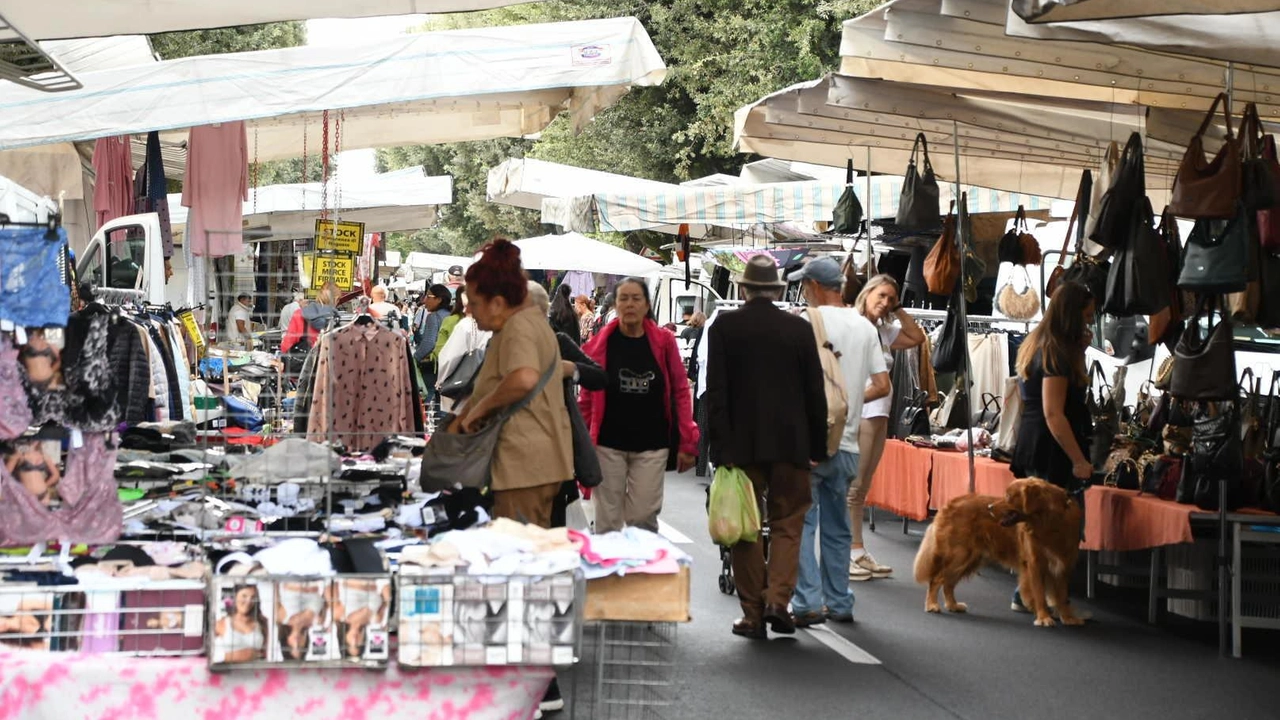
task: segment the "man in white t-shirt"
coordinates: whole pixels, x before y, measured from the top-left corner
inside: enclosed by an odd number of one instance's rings
[[[226,346],[241,349],[250,349],[250,331],[252,307],[252,299],[250,295],[243,293],[237,296],[237,300],[229,312],[227,322]]]
[[[856,476],[859,460],[859,431],[863,404],[890,395],[891,386],[877,331],[873,325],[854,310],[843,306],[841,292],[844,277],[838,262],[832,257],[821,257],[811,261],[788,277],[791,282],[801,281],[806,303],[821,314],[828,340],[837,356],[848,398],[848,413],[838,452],[811,472],[812,504],[806,515],[801,543],[799,576],[792,602],[797,627],[806,627],[826,622],[852,622],[853,598],[847,575],[847,554],[852,539],[847,508],[847,494],[851,480]],[[821,564],[816,553],[816,540],[821,542]]]

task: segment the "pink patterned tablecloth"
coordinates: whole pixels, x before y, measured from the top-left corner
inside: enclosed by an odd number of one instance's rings
[[[549,668],[491,668],[409,671],[392,666],[385,673],[358,669],[320,670],[271,670],[210,673],[203,658],[142,659],[113,656],[0,649],[0,720],[157,720],[176,717],[182,720],[275,720],[281,718],[308,718],[332,720],[371,720],[396,716],[421,720],[529,720],[552,675]]]

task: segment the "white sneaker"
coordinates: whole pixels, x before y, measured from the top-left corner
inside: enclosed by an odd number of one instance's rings
[[[853,564],[864,570],[873,577],[878,578],[888,577],[892,572],[892,568],[879,563],[868,553],[864,553],[851,563],[851,576]]]
[[[861,582],[873,579],[872,572],[859,564],[857,560],[851,559],[849,569],[849,579],[852,581],[857,581]]]

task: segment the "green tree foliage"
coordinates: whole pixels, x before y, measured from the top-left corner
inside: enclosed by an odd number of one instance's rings
[[[154,50],[163,61],[195,56],[254,51],[302,46],[306,44],[306,27],[304,22],[295,21],[268,24],[157,34],[149,37]],[[259,163],[256,172],[259,186],[302,182],[302,160],[296,159]],[[311,181],[319,180],[316,158],[310,158],[309,168]],[[171,184],[180,187],[180,183],[171,180]],[[250,148],[250,161],[255,162]]]
[[[878,5],[876,0],[658,0],[642,3],[631,0],[551,0],[482,12],[440,16],[426,26],[432,30],[634,16],[643,23],[670,70],[666,82],[657,88],[635,88],[576,135],[565,117],[558,118],[535,142],[507,141],[503,144],[463,143],[429,148],[380,152],[380,164],[387,169],[422,163],[430,171],[454,174],[457,206],[443,210],[440,227],[415,235],[414,243],[433,243],[470,251],[495,234],[519,235],[528,230],[527,212],[498,209],[483,201],[487,169],[510,157],[529,157],[667,182],[678,182],[715,173],[737,174],[747,158],[732,149],[733,111],[787,85],[817,78],[838,66],[841,23]],[[670,237],[637,235],[627,239],[630,247],[670,242]],[[508,154],[494,156],[499,147]]]

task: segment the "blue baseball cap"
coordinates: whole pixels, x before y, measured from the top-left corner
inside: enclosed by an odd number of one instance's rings
[[[830,256],[823,256],[811,260],[798,270],[788,274],[788,281],[795,282],[807,279],[825,287],[837,289],[843,285],[844,277],[840,264],[836,259]]]

